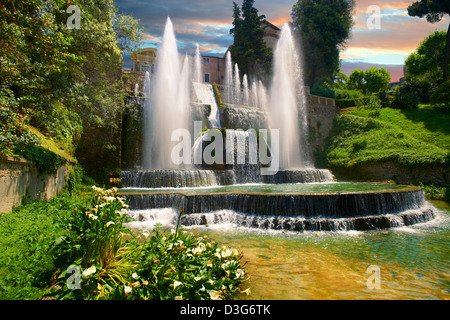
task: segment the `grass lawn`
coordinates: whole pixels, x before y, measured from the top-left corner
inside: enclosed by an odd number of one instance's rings
[[[421,141],[431,144],[443,149],[450,150],[450,112],[440,109],[436,110],[431,108],[430,105],[420,105],[418,110],[405,110],[386,108],[382,108],[380,114],[376,119],[396,127],[400,129],[412,137]],[[349,114],[364,117],[369,117],[370,110],[363,108],[354,108],[346,113]]]
[[[0,300],[40,299],[46,291],[42,289],[48,285],[48,281],[55,269],[54,255],[49,251],[58,237],[64,233],[65,227],[61,222],[61,217],[70,213],[77,203],[84,203],[88,198],[82,195],[74,196],[64,194],[47,201],[36,201],[22,205],[10,213],[0,214],[0,260]]]
[[[442,110],[434,110],[423,104],[418,110],[403,110],[387,108],[382,108],[378,117],[374,118],[369,116],[371,110],[362,107],[341,110],[341,115],[336,118],[334,128],[326,146],[325,157],[327,165],[333,168],[351,167],[357,164],[390,161],[398,163],[406,167],[411,167],[429,165],[448,165],[450,157],[450,125],[450,112]]]

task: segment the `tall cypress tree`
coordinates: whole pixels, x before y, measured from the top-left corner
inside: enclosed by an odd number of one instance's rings
[[[260,23],[265,19],[265,15],[258,15],[258,11],[254,6],[254,0],[244,0],[242,6],[242,11],[234,1],[233,3],[233,28],[229,32],[234,35],[234,40],[233,45],[230,51],[233,61],[238,64],[242,76],[244,74],[255,76],[261,79],[265,79],[271,72],[272,51],[266,44],[263,38],[265,33],[263,28]]]

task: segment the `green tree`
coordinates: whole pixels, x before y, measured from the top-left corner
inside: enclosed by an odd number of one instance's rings
[[[305,64],[305,77],[306,83],[312,87],[315,81],[323,77],[327,77],[331,78],[339,69],[339,52],[345,45],[346,41],[349,37],[353,23],[352,14],[354,6],[354,0],[298,0],[294,5],[291,13],[293,28],[301,42]]]
[[[428,36],[421,42],[416,51],[410,54],[405,61],[406,77],[410,86],[415,92],[421,102],[426,103],[430,102],[430,98],[439,86],[442,81],[442,67],[445,56],[446,31],[436,31]]]
[[[378,68],[372,67],[364,71],[357,69],[353,70],[349,76],[348,89],[354,89],[359,90],[362,92],[370,94],[383,92],[388,88],[390,81],[390,75],[388,71],[384,68]]]
[[[364,75],[364,71],[363,71],[359,69],[354,69],[349,76],[349,85],[348,83],[349,89],[354,89],[359,90],[362,92],[366,91],[365,90],[365,84]]]
[[[384,68],[378,68],[372,67],[364,72],[365,87],[367,93],[378,93],[384,91],[388,88],[390,81],[390,75],[388,71]]]
[[[419,76],[429,73],[433,73],[434,74],[439,73],[442,68],[445,57],[447,31],[435,31],[423,40],[419,45],[415,52],[411,53],[406,60],[405,63],[406,70],[408,75]]]
[[[0,4],[0,96],[7,97],[0,107],[9,109],[18,114],[17,118],[35,126],[52,139],[79,142],[82,123],[84,133],[82,137],[101,138],[92,128],[104,129],[106,139],[86,148],[94,155],[85,162],[90,163],[95,154],[111,154],[112,147],[107,138],[112,136],[117,132],[123,96],[123,87],[121,78],[122,56],[123,50],[131,48],[139,41],[141,30],[135,27],[139,24],[132,17],[119,15],[112,0],[97,1],[81,0],[68,1],[62,0],[16,0]],[[79,29],[69,29],[66,22],[71,14],[66,12],[69,5],[77,5],[80,10],[81,23]],[[74,152],[74,147],[67,151]],[[104,161],[101,165],[108,163]]]
[[[408,7],[408,14],[411,16],[416,16],[421,18],[425,16],[428,22],[433,23],[441,21],[444,15],[450,15],[450,2],[443,0],[421,0],[415,2]],[[450,22],[449,24],[446,37],[445,52],[445,57],[443,63],[442,69],[443,73],[443,81],[446,81],[448,78],[448,70],[450,50]]]
[[[233,28],[229,31],[235,37],[230,52],[233,61],[238,64],[241,75],[245,74],[255,76],[261,79],[265,79],[271,73],[272,50],[266,44],[263,38],[265,33],[261,23],[266,17],[263,15],[258,15],[258,11],[254,6],[254,0],[244,0],[241,8],[233,1]]]

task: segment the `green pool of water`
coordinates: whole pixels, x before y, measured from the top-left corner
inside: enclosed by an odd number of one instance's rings
[[[220,229],[204,228],[197,230],[201,234],[242,251],[250,277],[243,285],[242,289],[250,288],[252,293],[248,296],[244,294],[238,294],[235,299],[279,299],[288,300],[317,299],[402,299],[406,300],[419,299],[450,299],[450,202],[432,202],[440,211],[436,219],[428,223],[394,229],[363,232],[310,232],[298,234],[278,231],[267,232],[224,228]],[[374,287],[374,274],[371,268],[379,268],[379,288]]]
[[[118,191],[123,194],[140,194],[163,193],[172,193],[193,194],[197,195],[215,193],[235,193],[258,194],[293,194],[316,193],[329,193],[372,192],[394,191],[409,190],[418,190],[418,188],[413,186],[398,185],[392,184],[370,183],[340,182],[338,183],[316,183],[282,184],[248,184],[240,185],[218,186],[207,187],[187,188],[123,188]]]

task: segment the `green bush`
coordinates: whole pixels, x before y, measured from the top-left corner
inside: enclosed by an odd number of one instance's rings
[[[344,108],[355,107],[361,106],[365,104],[365,99],[357,99],[352,98],[348,99],[336,99],[336,106],[340,108]]]
[[[437,90],[431,95],[431,101],[434,105],[439,104],[444,104],[448,109],[450,106],[450,80],[447,80],[439,86]]]
[[[357,90],[352,90],[336,89],[335,92],[335,99],[362,99],[364,98],[364,94],[361,91]]]
[[[415,92],[406,84],[403,84],[396,88],[394,92],[393,99],[391,105],[393,108],[411,110],[416,110],[418,107],[419,103],[419,99]]]

